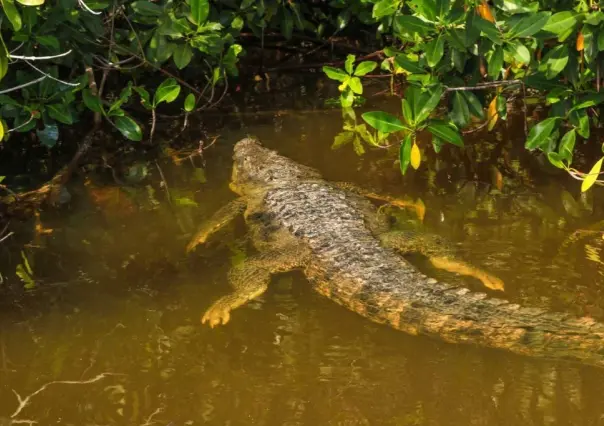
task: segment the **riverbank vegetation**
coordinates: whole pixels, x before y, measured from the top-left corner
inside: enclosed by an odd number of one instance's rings
[[[603,160],[598,155],[591,159],[589,171],[573,167],[575,147],[587,142],[598,144],[594,132],[600,125],[602,63],[604,47],[604,15],[598,3],[590,0],[454,0],[334,0],[330,1],[234,0],[89,1],[81,0],[2,0],[0,52],[0,136],[5,150],[42,148],[54,151],[67,128],[94,123],[93,130],[71,149],[75,154],[47,185],[22,195],[0,171],[3,205],[18,200],[32,211],[42,202],[57,199],[60,189],[87,150],[95,143],[94,130],[103,124],[123,137],[123,144],[152,143],[158,119],[181,120],[185,127],[189,115],[216,108],[245,81],[269,82],[271,73],[312,68],[322,71],[338,85],[339,96],[330,102],[343,108],[344,118],[355,115],[353,108],[362,104],[367,81],[382,81],[385,94],[402,98],[398,116],[384,111],[368,111],[336,137],[335,146],[351,143],[360,154],[365,148],[398,146],[401,173],[421,166],[423,149],[439,151],[445,143],[464,149],[464,133],[485,127],[491,131],[507,119],[508,110],[517,105],[524,115],[526,149],[545,153],[550,163],[580,180],[584,192],[597,182]],[[540,119],[529,123],[527,97],[546,108]],[[265,66],[265,52],[276,50],[283,54],[282,66]],[[330,60],[310,64],[314,53],[329,52]],[[428,132],[431,146],[421,146],[417,134]]]

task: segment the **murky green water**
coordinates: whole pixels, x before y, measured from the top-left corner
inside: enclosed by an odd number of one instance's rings
[[[349,145],[333,152],[329,147],[342,126],[338,111],[246,116],[243,123],[228,125],[221,140],[204,155],[208,166],[202,174],[198,157],[176,165],[168,158],[147,162],[148,177],[139,182],[134,175],[120,193],[109,170],[91,173],[91,183],[73,182],[73,202],[60,212],[42,214],[42,225],[54,232],[38,236],[23,250],[31,264],[36,288],[21,298],[9,292],[0,306],[0,424],[12,424],[6,419],[35,421],[42,425],[349,425],[604,425],[604,370],[555,362],[524,358],[497,351],[447,344],[421,337],[413,337],[373,324],[312,292],[301,273],[277,276],[266,294],[235,312],[229,325],[215,329],[200,326],[199,316],[215,299],[228,291],[226,277],[229,266],[249,254],[243,223],[237,223],[188,257],[183,250],[198,223],[232,197],[227,186],[232,145],[244,133],[255,134],[285,155],[320,169],[329,180],[352,181],[389,195],[421,197],[428,208],[424,228],[450,238],[465,259],[501,277],[506,283],[505,297],[518,302],[604,319],[604,267],[598,258],[604,245],[597,223],[604,218],[598,191],[581,201],[575,181],[548,173],[522,149],[521,125],[513,121],[497,133],[467,136],[468,153],[447,149],[439,160],[425,143],[423,167],[402,179],[392,157],[380,152],[358,157]],[[422,258],[410,258],[431,275],[480,289],[480,283],[429,269]],[[14,280],[14,268],[22,262],[17,251],[4,259],[3,278]],[[160,166],[173,202],[168,204],[157,166]]]

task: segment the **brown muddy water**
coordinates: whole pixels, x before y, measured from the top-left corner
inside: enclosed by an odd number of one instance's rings
[[[342,126],[340,111],[250,114],[225,126],[217,143],[205,153],[207,167],[203,170],[197,157],[176,164],[168,157],[135,163],[114,174],[102,169],[71,183],[72,202],[61,211],[42,213],[41,224],[46,230],[22,248],[31,270],[20,284],[34,287],[21,297],[8,291],[0,305],[0,424],[79,425],[465,425],[604,425],[604,370],[561,362],[525,358],[498,351],[448,344],[422,337],[412,337],[372,323],[314,293],[300,273],[277,275],[266,294],[234,312],[230,324],[214,329],[200,325],[200,315],[215,300],[228,291],[227,270],[252,252],[240,220],[188,256],[184,248],[201,221],[233,197],[228,188],[231,149],[236,139],[248,133],[258,135],[265,144],[298,161],[319,168],[328,180],[354,182],[379,192],[400,197],[422,198],[428,210],[423,225],[400,212],[395,227],[421,227],[450,239],[462,257],[505,280],[505,294],[493,294],[522,303],[604,319],[604,266],[600,260],[604,212],[599,189],[581,199],[578,182],[556,174],[522,149],[522,122],[513,119],[493,133],[479,132],[466,137],[467,152],[448,146],[438,158],[424,140],[422,168],[401,178],[394,154],[383,151],[357,156],[350,144],[334,151],[330,147]],[[2,282],[18,282],[15,269],[28,270],[19,250],[3,251]],[[430,269],[420,256],[409,259],[429,275],[481,289],[479,282]]]

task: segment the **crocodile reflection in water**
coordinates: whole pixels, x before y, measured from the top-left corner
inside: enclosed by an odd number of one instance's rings
[[[412,239],[408,233],[390,230],[383,215],[377,214],[375,206],[357,190],[324,181],[316,170],[306,167],[261,146],[258,141],[248,138],[236,143],[231,190],[242,196],[219,211],[215,219],[208,222],[186,247],[191,250],[232,219],[243,213],[253,241],[259,253],[233,269],[228,277],[234,291],[215,302],[201,318],[212,326],[229,322],[231,311],[263,293],[267,288],[272,274],[300,268],[319,293],[371,320],[411,334],[423,334],[440,338],[451,343],[474,343],[527,355],[571,359],[604,367],[604,325],[587,318],[577,319],[565,314],[549,313],[537,308],[526,308],[426,277],[395,252],[434,246],[418,243],[426,238],[418,233]],[[490,288],[502,288],[502,282],[485,272],[447,256],[424,250],[435,266],[479,278]]]

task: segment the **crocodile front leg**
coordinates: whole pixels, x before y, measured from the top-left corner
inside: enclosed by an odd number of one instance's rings
[[[204,222],[195,235],[188,244],[186,248],[187,253],[193,250],[197,245],[205,243],[210,236],[218,231],[235,219],[235,218],[243,213],[246,207],[246,201],[242,198],[237,198],[221,208],[213,214],[211,218]]]
[[[226,324],[230,318],[230,312],[265,292],[273,274],[285,272],[305,266],[311,252],[304,245],[293,243],[287,245],[277,244],[272,248],[250,258],[232,270],[229,274],[229,281],[234,291],[216,301],[202,316],[201,323],[208,323],[212,328],[217,325]]]
[[[444,246],[446,245],[439,237],[411,232],[399,231],[389,231],[378,236],[384,246],[395,250],[402,254],[418,253],[426,256],[434,267],[455,273],[476,278],[480,280],[485,287],[493,290],[504,291],[504,284],[502,280],[495,276],[481,269],[467,263],[457,258],[448,250]]]

